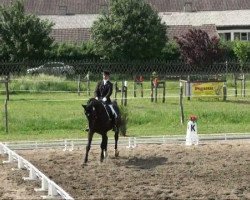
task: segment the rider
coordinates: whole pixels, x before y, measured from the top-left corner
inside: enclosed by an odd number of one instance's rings
[[[107,70],[103,70],[102,74],[103,76],[103,80],[98,83],[95,89],[94,94],[95,99],[102,101],[104,104],[109,106],[112,112],[114,121],[114,130],[118,129],[117,128],[116,126],[118,115],[117,111],[114,108],[111,102],[110,96],[112,95],[113,89],[113,85],[110,81],[110,72]]]

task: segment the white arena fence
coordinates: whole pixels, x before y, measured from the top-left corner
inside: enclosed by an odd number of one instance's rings
[[[63,199],[69,200],[73,200],[73,198],[59,186],[53,181],[51,180],[33,165],[8,147],[2,143],[0,143],[0,154],[6,154],[8,155],[8,159],[7,161],[3,161],[3,163],[8,163],[17,162],[18,168],[19,169],[26,169],[30,172],[28,177],[23,177],[24,180],[35,180],[40,179],[41,181],[41,188],[35,188],[35,191],[43,191],[48,192],[48,196],[42,196],[43,198],[48,199],[53,199],[59,197]]]
[[[39,149],[62,148],[63,151],[73,151],[75,147],[84,146],[87,144],[87,139],[67,139],[63,140],[43,141],[21,141],[0,143],[0,154],[4,155],[4,153],[8,155],[8,161],[3,161],[4,163],[17,162],[18,169],[26,169],[30,172],[28,177],[23,177],[24,180],[34,180],[41,179],[41,188],[35,188],[35,191],[43,191],[48,192],[48,196],[41,196],[44,198],[55,198],[59,197],[63,199],[72,200],[74,199],[59,186],[55,182],[51,180],[38,169],[28,161],[21,156],[17,154],[14,150],[22,150]],[[124,146],[128,148],[134,148],[141,144],[180,144],[185,144],[185,135],[173,135],[171,136],[158,136],[150,137],[152,136],[136,137],[120,137],[119,142],[119,146]],[[215,134],[205,135],[199,134],[199,142],[225,141],[230,140],[250,140],[250,133],[243,133],[239,134],[235,133],[226,133],[224,134]],[[92,145],[100,145],[101,138],[93,138]],[[114,144],[114,139],[109,139],[109,144]]]
[[[85,139],[66,139],[62,140],[28,141],[4,142],[7,147],[11,148],[9,149],[16,150],[35,149],[58,148],[63,148],[63,150],[67,150],[72,151],[76,147],[82,147],[86,145],[88,141],[86,137]],[[118,142],[119,146],[125,146],[128,148],[133,148],[140,144],[161,144],[168,143],[172,144],[177,143],[185,143],[185,135],[171,135],[166,136],[152,136],[130,137],[120,137]],[[215,141],[236,140],[246,140],[244,139],[250,140],[250,133],[226,133],[222,134],[199,134],[199,142],[206,141]],[[93,138],[92,145],[100,145],[101,138]],[[115,143],[113,138],[109,137],[108,142],[111,145]]]

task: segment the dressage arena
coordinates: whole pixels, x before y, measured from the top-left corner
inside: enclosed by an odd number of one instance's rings
[[[98,145],[93,145],[89,155],[89,162],[87,166],[81,167],[82,160],[85,150],[85,146],[76,146],[72,149],[68,148],[63,150],[63,147],[41,149],[37,148],[32,150],[15,150],[19,155],[28,160],[48,177],[60,186],[75,199],[250,199],[250,140],[243,140],[203,141],[197,146],[185,146],[184,142],[157,144],[138,144],[133,148],[129,148],[125,145],[119,146],[120,156],[117,158],[114,157],[113,144],[109,144],[108,149],[108,159],[103,163],[99,163],[100,150]],[[42,199],[41,195],[46,195],[46,192],[37,192],[33,189],[41,187],[41,180],[24,180],[23,177],[29,176],[28,170],[17,170],[17,162],[6,163],[2,164],[2,161],[8,160],[8,156],[1,154],[0,157],[1,164],[0,177],[0,199]]]

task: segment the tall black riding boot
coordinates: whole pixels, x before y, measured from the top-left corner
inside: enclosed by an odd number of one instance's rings
[[[114,132],[118,131],[117,122],[117,118],[114,118],[113,123],[113,130]]]

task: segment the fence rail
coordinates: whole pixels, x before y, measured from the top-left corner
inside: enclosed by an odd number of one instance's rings
[[[78,61],[65,61],[64,63],[74,68],[74,75],[87,74],[89,71],[93,74],[99,74],[104,68],[108,68],[114,74],[126,75],[135,76],[139,74],[149,75],[150,76],[152,72],[156,72],[161,75],[166,77],[185,76],[193,74],[194,75],[201,75],[205,76],[212,75],[217,75],[221,74],[224,75],[228,73],[245,73],[250,72],[250,63],[246,63],[242,68],[239,63],[234,61],[221,63],[216,63],[212,65],[201,67],[196,67],[186,64],[182,62],[170,62],[158,60],[156,61],[130,61],[124,62],[99,60],[95,61],[83,60]],[[27,74],[27,69],[38,67],[43,65],[49,61],[39,60],[41,61],[10,62],[0,61],[0,75],[7,75],[12,74],[23,75]]]
[[[30,172],[28,177],[23,177],[24,180],[33,180],[40,179],[41,181],[41,188],[35,189],[35,191],[47,191],[48,195],[47,196],[43,196],[43,198],[50,199],[55,199],[59,196],[63,199],[69,200],[73,200],[73,198],[59,186],[53,181],[51,180],[33,165],[28,161],[19,155],[11,149],[5,145],[1,143],[0,144],[0,154],[6,154],[8,155],[8,159],[7,161],[3,161],[3,163],[8,163],[17,162],[18,168],[19,169],[26,169]]]
[[[76,147],[82,146],[87,144],[87,139],[67,139],[63,140],[40,141],[22,141],[10,142],[6,142],[5,145],[14,150],[37,149],[57,148],[61,148],[64,150],[72,150]],[[153,136],[131,137],[119,137],[119,146],[125,146],[130,148],[134,148],[139,144],[168,144],[185,143],[185,135],[164,135],[160,136]],[[239,140],[250,140],[250,133],[226,133],[222,134],[200,134],[199,137],[200,142],[213,141]],[[101,138],[93,138],[92,145],[100,145]],[[113,144],[115,143],[114,139],[109,139],[109,144]]]

